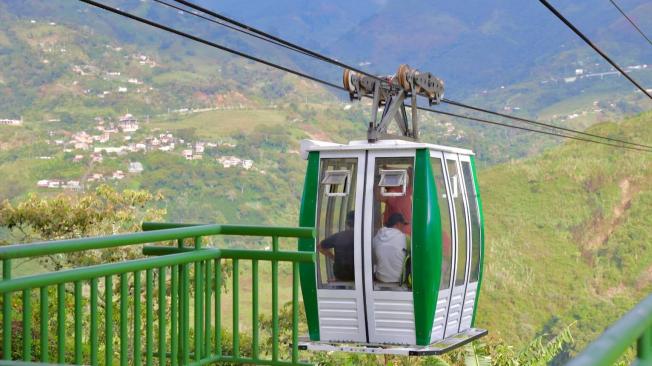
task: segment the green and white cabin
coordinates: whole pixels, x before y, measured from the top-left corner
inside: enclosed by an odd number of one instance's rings
[[[317,240],[303,239],[299,240],[299,250],[317,252],[316,264],[301,264],[300,272],[302,292],[309,330],[309,341],[302,343],[302,349],[360,352],[360,348],[345,347],[333,348],[335,344],[367,345],[365,353],[432,354],[442,353],[486,334],[485,330],[474,328],[483,264],[483,220],[473,152],[469,150],[397,139],[372,142],[354,141],[346,145],[308,140],[302,142],[301,154],[308,161],[300,213],[300,226],[316,228]],[[402,230],[406,239],[405,262],[401,271],[402,282],[380,282],[374,274],[377,270],[374,258],[374,237],[391,214],[391,210],[400,210],[407,224]],[[348,280],[338,279],[333,268],[335,252],[327,255],[330,249],[319,250],[320,243],[332,235],[352,229],[353,240],[353,274]],[[353,227],[347,228],[347,215],[354,217]],[[384,345],[397,347],[394,351],[382,352]]]

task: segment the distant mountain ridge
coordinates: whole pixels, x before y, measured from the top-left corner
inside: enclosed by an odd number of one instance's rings
[[[574,49],[579,61],[583,61],[584,51],[589,49],[542,5],[536,1],[502,0],[489,2],[481,0],[431,3],[419,0],[408,0],[399,2],[366,0],[353,2],[337,1],[318,1],[304,2],[292,0],[276,1],[273,6],[262,0],[249,1],[245,4],[232,0],[218,2],[202,1],[203,5],[228,14],[237,19],[305,45],[313,47],[351,63],[370,62],[369,70],[379,73],[392,73],[399,63],[409,63],[431,71],[445,79],[451,88],[478,88],[489,89],[526,80],[538,74],[569,68],[567,64],[558,62],[559,55]],[[567,17],[576,23],[578,27],[622,63],[652,63],[652,50],[610,3],[580,0],[567,4],[557,4]],[[642,28],[652,30],[652,5],[643,0],[629,0],[621,4],[639,23]],[[603,62],[598,56],[589,53],[589,60]]]

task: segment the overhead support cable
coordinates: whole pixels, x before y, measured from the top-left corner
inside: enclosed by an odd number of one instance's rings
[[[228,17],[206,8],[185,0],[172,0],[174,1],[196,10],[212,16],[226,22],[266,38],[270,40],[281,44],[288,48],[292,49],[337,66],[357,72],[380,81],[382,81],[382,78],[346,64],[335,59],[324,55],[278,37]]]
[[[336,84],[325,81],[306,74],[268,61],[239,51],[227,47],[175,29],[159,23],[143,18],[109,6],[99,2],[91,0],[78,0],[85,3],[102,9],[131,19],[148,25],[180,36],[218,49],[268,66],[274,68],[329,86],[334,88],[343,90],[344,88]]]
[[[351,66],[300,46],[235,20],[186,0],[172,0],[174,1],[223,21],[230,23],[232,27],[209,18],[211,22],[233,29],[233,26],[238,27],[235,30],[257,38],[262,39],[288,49],[307,55],[343,68],[351,70],[383,82],[383,79],[377,76]],[[473,110],[527,123],[549,128],[601,139],[624,144],[652,149],[652,146],[640,144],[618,139],[588,133],[568,128],[560,127],[544,123],[505,114],[467,105],[447,99],[442,99],[444,103],[455,105],[459,107]],[[187,11],[187,10],[166,3],[161,0],[153,0],[155,1],[173,7],[178,10]],[[203,19],[208,18],[192,12],[188,12]]]
[[[619,143],[641,147],[649,149],[652,149],[652,146],[609,137],[590,133],[545,123],[536,121],[531,119],[528,119],[506,114],[468,105],[448,99],[444,98],[443,97],[442,102],[459,107],[493,115],[530,124],[573,133],[583,135],[589,137],[597,138]]]
[[[609,0],[613,5],[629,22],[638,32],[641,36],[645,38],[650,45],[652,45],[652,41],[640,28],[624,11],[614,0]]]
[[[546,0],[538,0],[547,8],[579,37],[599,54],[626,78],[641,91],[651,99],[652,99],[652,94],[649,92],[631,77],[617,64],[607,55],[599,48],[586,36],[567,19],[554,7]]]
[[[262,36],[256,34],[245,30],[239,27],[235,26],[216,20],[181,7],[175,5],[162,0],[152,0],[157,3],[177,10],[183,12],[210,22],[227,28],[232,30],[258,39],[266,42],[270,42],[278,46],[288,49],[292,51],[301,53],[308,56],[313,56],[308,53],[298,49],[288,46],[284,44]]]
[[[603,142],[580,137],[540,130],[498,122],[485,119],[468,116],[434,109],[426,107],[418,106],[417,109],[443,115],[487,124],[511,128],[530,132],[539,133],[551,136],[565,138],[579,141],[602,144],[613,147],[640,151],[643,152],[648,152],[652,153],[652,150]]]
[[[85,3],[127,18],[180,36],[221,50],[265,65],[315,82],[330,87],[343,91],[348,91],[344,87],[309,75],[253,56],[224,46],[178,30],[156,22],[146,19],[92,0],[78,0]],[[478,118],[417,106],[418,109],[458,118],[494,125],[500,126],[558,137],[605,145],[613,147],[646,152],[652,152],[652,150],[610,143],[559,133],[534,129]],[[546,127],[557,128],[556,126],[550,125],[546,125]],[[579,131],[572,131],[576,133]]]

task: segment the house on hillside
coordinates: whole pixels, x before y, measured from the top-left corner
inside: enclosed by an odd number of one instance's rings
[[[0,125],[14,126],[18,126],[22,125],[22,119],[18,120],[12,119],[0,119]]]
[[[122,155],[126,154],[127,150],[127,146],[120,146],[116,147],[95,147],[94,149],[94,153],[101,153],[103,152],[109,154],[115,154]]]
[[[137,174],[143,172],[144,170],[142,163],[138,162],[130,162],[128,168],[128,172]]]
[[[125,177],[125,175],[123,171],[121,170],[116,170],[112,175],[111,179],[120,180],[124,179]]]
[[[225,168],[229,168],[233,167],[240,166],[245,169],[248,170],[252,168],[254,163],[253,160],[243,159],[239,158],[235,156],[225,156],[217,158],[217,161]]]
[[[134,132],[138,130],[139,128],[138,121],[134,116],[130,114],[126,114],[120,118],[118,124],[118,128],[120,129],[124,132]]]
[[[100,163],[103,161],[103,157],[101,153],[102,152],[95,152],[91,154],[91,161],[94,163]]]
[[[82,187],[79,181],[75,180],[72,180],[68,181],[64,184],[62,186],[63,189],[69,190],[73,190],[78,191],[82,189]]]

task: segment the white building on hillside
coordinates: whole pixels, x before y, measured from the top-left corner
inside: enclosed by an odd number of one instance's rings
[[[122,116],[119,121],[118,126],[123,132],[134,132],[138,130],[139,128],[138,122],[136,118],[132,115],[131,114],[127,114],[123,116]]]
[[[129,173],[140,173],[144,171],[144,169],[142,163],[138,162],[130,162],[128,168]]]

